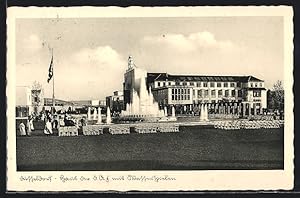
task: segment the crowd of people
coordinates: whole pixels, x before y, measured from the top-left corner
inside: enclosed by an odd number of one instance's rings
[[[61,126],[78,126],[78,121],[66,113],[62,114],[63,115],[55,113],[53,115],[51,112],[46,110],[47,111],[42,111],[38,116],[34,113],[28,116],[27,120],[22,120],[19,125],[19,131],[21,136],[30,136],[35,129],[34,124],[35,123],[42,123],[43,127],[43,133],[46,135],[51,135],[53,134],[53,130],[57,130]],[[84,122],[86,122],[84,118],[83,117],[80,121],[81,126],[87,124]]]

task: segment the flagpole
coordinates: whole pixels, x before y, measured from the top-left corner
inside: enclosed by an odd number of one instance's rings
[[[52,80],[53,84],[53,88],[52,101],[53,105],[52,112],[52,117],[54,120],[54,115],[55,101],[55,96],[54,92],[55,94],[54,89],[55,91],[54,86],[54,77],[55,79],[54,72],[54,67],[53,52],[53,47],[52,50],[52,56],[53,64],[52,62],[53,66],[52,64],[53,71],[52,69],[53,73],[52,77],[53,79]]]

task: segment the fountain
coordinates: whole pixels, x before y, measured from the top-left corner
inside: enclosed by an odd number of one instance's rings
[[[204,104],[199,105],[201,106],[200,113],[200,121],[208,121],[208,113],[207,106],[208,105]]]
[[[101,107],[98,107],[98,117],[97,124],[101,124],[102,122],[101,111]]]
[[[109,106],[107,109],[106,123],[107,124],[111,124],[111,114]]]
[[[151,86],[147,89],[146,79],[147,77],[147,73],[146,71],[136,67],[131,56],[129,56],[128,61],[128,69],[125,75],[125,82],[128,82],[124,86],[129,88],[125,89],[130,93],[130,103],[125,104],[126,109],[121,111],[120,120],[131,121],[143,121],[150,122],[165,121],[169,121],[167,110],[167,106],[160,110],[158,102],[156,102],[152,93]],[[173,117],[172,115],[172,120],[176,120],[175,113],[175,109]]]
[[[164,116],[167,117],[168,116],[167,107],[165,105],[164,110]]]
[[[140,86],[139,95],[136,90],[133,89],[133,94],[132,101],[130,104],[126,103],[126,110],[121,112],[121,117],[136,117],[140,118],[149,117],[163,117],[165,114],[164,110],[159,110],[159,106],[157,102],[154,101],[154,99],[153,95],[151,91],[151,87],[150,86],[149,91],[147,91],[145,79],[143,76],[141,79],[140,77]]]
[[[171,111],[172,111],[171,113],[171,117],[167,120],[172,121],[176,121],[177,119],[175,115],[175,108],[173,105]]]
[[[91,109],[92,108],[88,107],[87,118],[89,120],[91,120]]]

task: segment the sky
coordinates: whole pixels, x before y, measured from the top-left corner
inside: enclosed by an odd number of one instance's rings
[[[31,86],[35,80],[42,84],[45,97],[52,97],[52,82],[47,83],[48,71],[51,58],[51,48],[53,48],[55,89],[56,98],[68,100],[99,99],[104,99],[116,90],[122,90],[122,85],[129,55],[133,56],[135,65],[150,72],[166,72],[172,74],[227,75],[252,75],[265,81],[266,88],[270,88],[278,80],[283,81],[284,63],[283,44],[283,17],[237,17],[202,17],[160,18],[156,17],[146,18],[92,18],[16,19],[16,85],[24,85]]]

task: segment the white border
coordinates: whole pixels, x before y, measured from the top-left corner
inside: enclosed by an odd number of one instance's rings
[[[294,168],[293,161],[294,157],[293,136],[294,131],[293,98],[293,93],[292,89],[293,83],[293,12],[292,7],[284,6],[253,6],[243,7],[239,6],[235,7],[207,7],[157,7],[153,8],[131,7],[127,8],[111,7],[80,7],[58,8],[46,8],[30,7],[26,8],[16,7],[12,7],[8,8],[7,19],[8,30],[7,35],[8,40],[7,43],[8,48],[7,57],[7,124],[8,128],[7,135],[7,189],[11,191],[56,191],[89,190],[95,191],[110,190],[124,191],[133,190],[151,191],[158,190],[163,191],[186,190],[190,191],[195,190],[276,190],[283,189],[288,190],[293,188]],[[54,18],[58,17],[62,18],[109,17],[126,17],[190,17],[229,16],[284,16],[284,69],[285,109],[284,148],[284,170],[232,170],[220,171],[216,170],[202,171],[127,171],[123,172],[117,171],[69,171],[65,172],[61,171],[23,172],[16,172],[16,144],[15,123],[15,49],[15,18]],[[40,175],[45,177],[50,176],[58,178],[61,174],[68,176],[80,175],[91,176],[101,174],[105,176],[131,175],[150,175],[163,176],[167,174],[171,177],[176,177],[176,181],[167,181],[156,182],[152,181],[144,182],[131,181],[115,182],[75,182],[63,183],[58,179],[51,182],[20,182],[20,176],[33,176]]]

